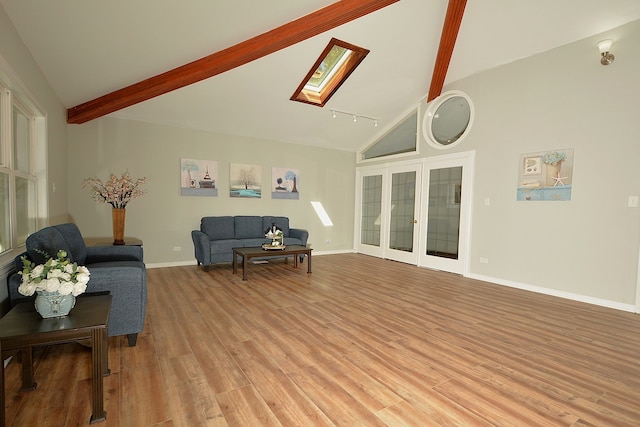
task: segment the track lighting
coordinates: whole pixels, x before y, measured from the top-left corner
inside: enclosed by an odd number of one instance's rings
[[[347,115],[351,116],[354,123],[355,123],[360,119],[366,119],[372,121],[375,127],[379,126],[378,125],[378,119],[358,114],[354,113],[337,110],[331,110],[332,118],[336,118],[337,114],[340,114]]]

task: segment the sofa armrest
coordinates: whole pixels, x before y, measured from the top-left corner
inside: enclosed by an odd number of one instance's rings
[[[207,266],[211,264],[211,256],[210,241],[209,236],[205,233],[199,230],[193,230],[191,234],[194,246],[195,257],[198,263]]]
[[[123,246],[125,245],[118,246],[106,245],[104,246],[91,246],[86,248],[87,252],[85,263],[90,264],[103,262],[122,261],[136,261],[143,262],[143,248],[140,246]]]
[[[290,228],[289,231],[289,236],[300,239],[302,243],[302,246],[306,246],[309,234],[307,230],[306,229],[302,229]]]

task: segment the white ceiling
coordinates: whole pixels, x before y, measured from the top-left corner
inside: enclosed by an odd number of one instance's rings
[[[388,7],[238,68],[112,114],[119,117],[292,143],[355,151],[370,143],[417,103],[428,91],[448,0],[401,0]],[[214,1],[208,0],[92,0],[0,0],[2,6],[63,104],[68,108],[206,56],[272,29],[330,4],[334,0],[272,0],[268,2],[253,0]],[[603,32],[640,18],[640,0],[469,0],[467,5],[445,84],[473,74]],[[288,100],[332,36],[372,51],[323,109]],[[360,120],[356,123],[348,116],[331,117],[331,108],[377,118],[381,126],[374,128],[372,121]]]

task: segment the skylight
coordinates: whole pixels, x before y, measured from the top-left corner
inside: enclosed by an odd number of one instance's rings
[[[344,82],[370,51],[333,38],[331,40],[311,69],[290,99],[296,101],[317,105],[322,107]]]

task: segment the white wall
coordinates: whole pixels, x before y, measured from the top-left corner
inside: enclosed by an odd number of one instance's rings
[[[146,263],[163,265],[195,263],[190,231],[199,227],[201,217],[221,215],[277,215],[288,216],[292,227],[309,229],[309,242],[316,251],[352,250],[354,204],[355,154],[342,151],[311,148],[270,141],[252,139],[107,117],[81,125],[69,125],[69,184],[69,214],[85,236],[112,236],[111,206],[91,201],[89,190],[80,188],[84,178],[96,176],[104,180],[112,173],[119,174],[128,169],[133,178],[145,176],[150,178],[147,187],[150,192],[128,205],[125,234],[143,239]],[[218,161],[218,197],[180,196],[180,160],[184,158]],[[262,166],[263,195],[261,199],[241,199],[229,197],[229,163],[242,163]],[[299,200],[272,200],[269,188],[272,167],[284,167],[300,169]],[[321,201],[334,223],[333,227],[324,227],[311,207],[310,201]],[[181,253],[173,251],[176,246],[182,247]]]

